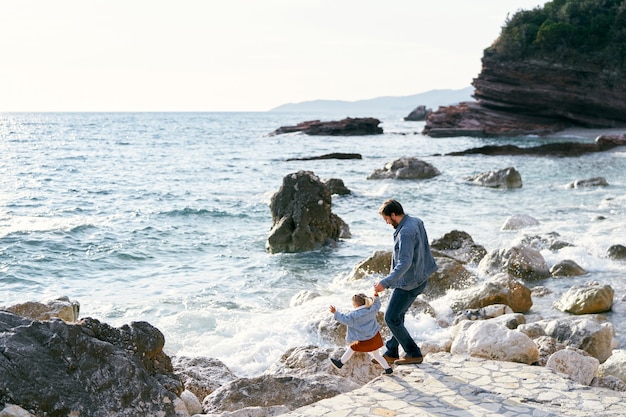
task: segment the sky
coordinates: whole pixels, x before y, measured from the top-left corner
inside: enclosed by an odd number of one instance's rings
[[[169,0],[1,0],[0,8],[0,112],[43,111],[266,111],[283,104],[321,99],[353,101],[385,96],[408,96],[436,89],[463,89],[480,73],[482,53],[498,36],[509,14],[543,5],[545,1],[511,0]]]

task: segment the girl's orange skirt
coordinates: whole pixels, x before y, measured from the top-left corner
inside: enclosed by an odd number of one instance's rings
[[[381,348],[384,344],[380,332],[377,332],[375,336],[370,339],[362,341],[357,341],[353,342],[350,346],[354,351],[359,352],[371,352]]]

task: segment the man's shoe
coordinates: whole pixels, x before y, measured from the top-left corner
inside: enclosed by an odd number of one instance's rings
[[[386,369],[380,374],[384,376],[385,375],[391,375],[393,373],[393,369],[391,367]]]
[[[330,358],[330,360],[332,364],[335,368],[339,370],[340,369],[343,367],[343,363],[339,360],[338,359]]]
[[[421,364],[423,361],[423,356],[409,357],[411,356],[406,356],[402,358],[395,361],[396,366],[397,365],[412,364]]]
[[[400,358],[394,357],[389,356],[385,354],[384,353],[383,357],[387,362],[390,365],[394,364]],[[377,362],[376,359],[371,359],[372,363],[377,364],[378,364],[378,360]]]

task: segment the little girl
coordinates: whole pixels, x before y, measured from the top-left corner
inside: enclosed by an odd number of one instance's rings
[[[331,305],[329,309],[334,316],[335,320],[347,326],[346,340],[350,345],[339,361],[333,358],[329,359],[335,368],[340,369],[352,356],[354,352],[368,352],[384,369],[382,375],[387,375],[392,374],[393,370],[378,350],[383,346],[383,341],[379,331],[380,327],[376,319],[377,313],[380,309],[381,303],[376,291],[373,299],[361,293],[353,296],[352,301],[354,308],[350,313],[344,314],[336,310],[335,306]]]

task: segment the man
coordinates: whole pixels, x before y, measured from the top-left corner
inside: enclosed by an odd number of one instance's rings
[[[405,214],[402,206],[397,200],[389,199],[384,202],[379,209],[379,213],[388,225],[394,226],[394,245],[390,273],[374,285],[374,289],[379,293],[388,288],[394,289],[385,314],[385,320],[393,336],[385,343],[386,351],[383,356],[389,363],[402,364],[422,364],[423,358],[422,352],[409,333],[404,324],[406,312],[420,293],[422,293],[427,284],[427,279],[438,268],[432,255],[423,222],[418,218]],[[399,345],[403,348],[405,354],[404,358],[399,358]]]

